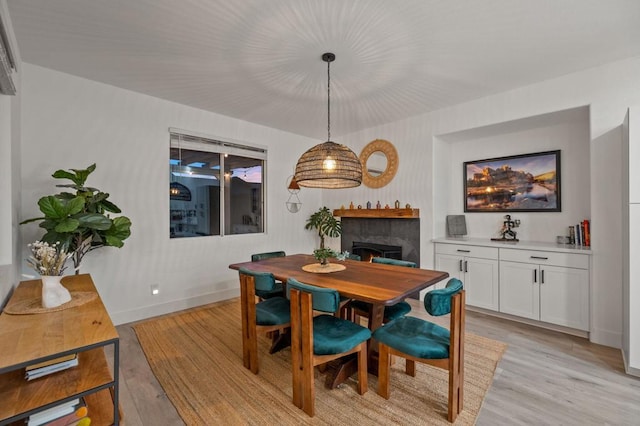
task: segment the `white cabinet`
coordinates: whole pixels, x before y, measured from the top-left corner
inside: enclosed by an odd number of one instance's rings
[[[499,306],[498,261],[498,248],[464,245],[436,244],[436,269],[448,272],[451,277],[459,278],[463,283],[466,293],[466,304],[492,310],[498,310]],[[447,283],[446,281],[437,284],[436,288],[441,288]]]
[[[589,259],[586,255],[528,250],[500,249],[499,304],[501,312],[585,331],[589,331]]]

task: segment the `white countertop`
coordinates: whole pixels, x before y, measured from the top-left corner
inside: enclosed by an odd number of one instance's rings
[[[587,255],[592,255],[590,247],[579,246],[566,244],[560,244],[547,242],[521,241],[516,242],[512,241],[493,241],[489,238],[476,238],[468,237],[450,238],[437,238],[432,240],[433,243],[458,244],[476,246],[530,250],[539,250],[556,252],[573,253]]]

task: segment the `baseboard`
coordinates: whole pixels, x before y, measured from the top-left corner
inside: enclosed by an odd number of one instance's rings
[[[638,377],[640,377],[640,369],[632,367],[630,367],[627,359],[626,359],[624,350],[621,349],[622,359],[623,357],[623,362],[626,374]]]
[[[614,348],[622,348],[622,334],[618,332],[614,332],[600,329],[594,329],[591,333],[590,338],[590,342]]]
[[[477,312],[503,319],[526,324],[549,330],[556,331],[584,338],[589,338],[589,333],[585,331],[539,321],[529,319],[512,315],[477,307],[467,305],[466,307],[467,311]]]
[[[110,313],[110,317],[115,325],[119,325],[179,311],[237,297],[239,297],[239,288],[233,288],[179,300],[167,302],[155,305],[147,306],[132,310]]]

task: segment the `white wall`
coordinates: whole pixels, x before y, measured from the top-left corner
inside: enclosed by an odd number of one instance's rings
[[[228,264],[250,260],[250,253],[283,249],[289,253],[311,252],[316,242],[313,232],[303,230],[306,219],[320,204],[320,192],[302,190],[299,195],[303,204],[301,212],[293,215],[286,210],[285,202],[289,194],[286,188],[287,177],[292,174],[297,157],[317,141],[292,134],[237,120],[28,64],[23,64],[22,186],[22,219],[38,216],[37,200],[42,196],[59,192],[51,175],[57,169],[84,168],[96,161],[98,169],[89,177],[88,184],[111,194],[110,198],[132,221],[132,235],[121,249],[107,247],[88,253],[80,270],[91,274],[114,321],[122,323],[239,295],[236,272],[228,269]],[[268,147],[267,179],[267,234],[177,239],[169,240],[169,132],[169,126],[214,136],[223,140],[228,138]],[[31,242],[43,234],[36,224],[22,226],[23,242]],[[151,297],[151,284],[159,284],[160,294]]]
[[[593,282],[591,339],[595,342],[620,348],[622,338],[621,211],[621,176],[620,169],[621,147],[621,125],[627,106],[640,102],[640,59],[636,58],[609,64],[463,104],[446,109],[369,129],[335,139],[348,145],[357,153],[370,141],[377,138],[387,139],[397,146],[400,159],[399,172],[389,185],[378,190],[363,187],[346,190],[323,192],[323,203],[331,208],[346,204],[380,200],[383,204],[396,199],[421,209],[421,264],[425,267],[433,266],[433,245],[430,240],[441,233],[442,214],[435,207],[448,202],[447,191],[433,191],[442,186],[449,186],[449,192],[462,191],[450,182],[449,164],[441,161],[442,156],[450,155],[451,145],[433,143],[439,136],[505,123],[558,111],[589,106],[589,136],[590,206],[584,214],[589,213],[592,223]],[[574,214],[582,216],[586,207],[580,205]]]

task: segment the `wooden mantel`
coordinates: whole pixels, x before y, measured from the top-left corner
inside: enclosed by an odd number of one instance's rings
[[[392,208],[384,209],[336,209],[333,211],[333,215],[338,217],[359,218],[389,218],[404,219],[419,218],[419,209],[403,208],[398,209]]]

